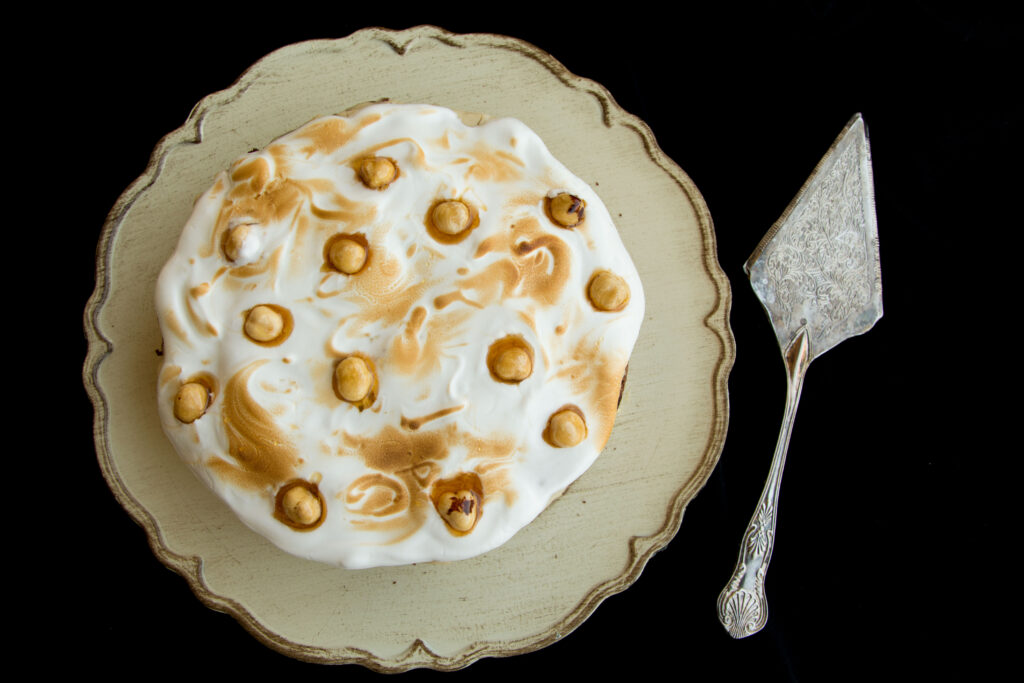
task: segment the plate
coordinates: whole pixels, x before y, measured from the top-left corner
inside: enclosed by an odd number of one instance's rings
[[[571,74],[551,56],[522,41],[495,35],[456,35],[432,26],[400,31],[368,29],[339,40],[302,42],[267,55],[229,88],[202,99],[184,126],[161,139],[145,172],[116,202],[100,239],[96,289],[86,309],[89,350],[85,366],[86,387],[96,409],[96,449],[102,472],[119,502],[146,531],[158,559],[184,577],[204,604],[232,615],[261,642],[294,658],[325,663],[357,663],[379,671],[396,672],[412,668],[459,669],[482,657],[512,655],[545,647],[578,627],[604,599],[635,582],[649,558],[669,542],[680,526],[685,506],[706,482],[721,452],[728,419],[727,378],[736,354],[728,320],[732,292],[717,261],[714,231],[706,205],[690,179],[658,147],[648,126],[619,107],[603,86]],[[183,465],[160,429],[155,403],[160,341],[153,300],[157,272],[173,250],[194,200],[231,161],[316,117],[382,98],[518,118],[538,133],[558,159],[596,190],[608,207],[644,282],[647,310],[613,435],[595,465],[533,522],[502,547],[471,560],[350,572],[289,556],[249,530]]]

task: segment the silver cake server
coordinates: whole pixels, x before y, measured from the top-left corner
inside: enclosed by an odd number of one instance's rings
[[[811,361],[849,337],[867,332],[883,314],[879,253],[869,146],[864,121],[859,113],[845,127],[791,203],[762,240],[743,267],[773,324],[787,370],[788,388],[783,422],[767,482],[741,543],[739,557],[731,579],[718,597],[718,619],[733,637],[742,638],[762,630],[767,620],[765,577],[774,545],[777,505],[783,469],[806,370]]]

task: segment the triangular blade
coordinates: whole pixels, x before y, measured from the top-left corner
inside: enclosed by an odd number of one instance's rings
[[[810,342],[810,361],[847,338],[868,331],[882,315],[882,294],[877,226],[869,145],[863,118],[857,113],[842,131],[794,199],[762,240],[744,267],[753,288],[769,315],[783,353],[800,329],[806,327]]]

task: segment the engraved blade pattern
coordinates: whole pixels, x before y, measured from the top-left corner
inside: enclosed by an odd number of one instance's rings
[[[806,326],[810,337],[811,357],[817,357],[847,338],[868,331],[882,315],[882,303],[879,252],[869,145],[863,120],[858,113],[849,123],[820,162],[807,182],[744,266],[753,288],[771,318],[781,348],[785,348],[800,328]]]

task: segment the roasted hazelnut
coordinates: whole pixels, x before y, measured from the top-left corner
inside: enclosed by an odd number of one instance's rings
[[[449,492],[440,496],[437,503],[438,512],[449,526],[453,529],[460,532],[466,532],[473,528],[480,514],[480,505],[477,495],[471,490],[460,490],[455,492]]]
[[[580,224],[583,220],[586,203],[584,200],[571,194],[562,192],[549,199],[549,210],[551,217],[555,222],[564,227],[574,227]]]
[[[588,296],[595,308],[604,311],[616,311],[622,309],[628,301],[630,294],[629,286],[623,278],[608,271],[601,271],[591,279],[588,289]]]
[[[281,314],[272,307],[265,305],[257,305],[248,312],[244,325],[244,332],[251,339],[258,342],[269,342],[278,338],[284,330],[284,320]]]
[[[226,235],[223,244],[223,251],[225,256],[228,260],[233,262],[238,260],[243,257],[247,241],[252,235],[254,239],[254,225],[250,224],[243,224],[233,227]]]
[[[332,266],[339,271],[346,274],[353,274],[361,270],[366,263],[367,255],[366,247],[353,239],[342,238],[334,241],[329,248],[328,257]]]
[[[432,221],[437,230],[448,235],[456,235],[467,229],[471,225],[472,217],[469,207],[464,202],[457,200],[447,200],[436,205],[432,212]]]
[[[370,157],[362,160],[359,164],[358,172],[361,180],[368,188],[380,190],[385,188],[394,181],[398,174],[397,166],[393,160],[385,157]]]
[[[180,387],[175,397],[173,409],[174,415],[181,423],[191,423],[203,415],[209,405],[209,389],[200,382],[187,382]]]
[[[561,448],[566,448],[578,445],[585,439],[587,432],[586,425],[582,417],[575,410],[564,409],[551,416],[548,425],[548,439],[554,445]]]
[[[511,334],[494,341],[488,349],[486,360],[487,365],[493,379],[503,383],[514,384],[521,382],[532,374],[534,361],[533,350],[529,343],[519,335]]]
[[[322,512],[322,506],[318,497],[303,485],[295,485],[288,489],[281,500],[282,509],[287,518],[296,524],[306,526],[314,524],[320,519]]]
[[[500,379],[511,382],[519,382],[529,377],[532,372],[532,360],[529,354],[523,349],[516,346],[513,346],[501,352],[494,363],[493,371]]]
[[[338,365],[335,371],[335,379],[337,390],[344,400],[354,403],[361,401],[368,395],[373,385],[374,375],[365,361],[357,356],[349,356],[342,360]]]

